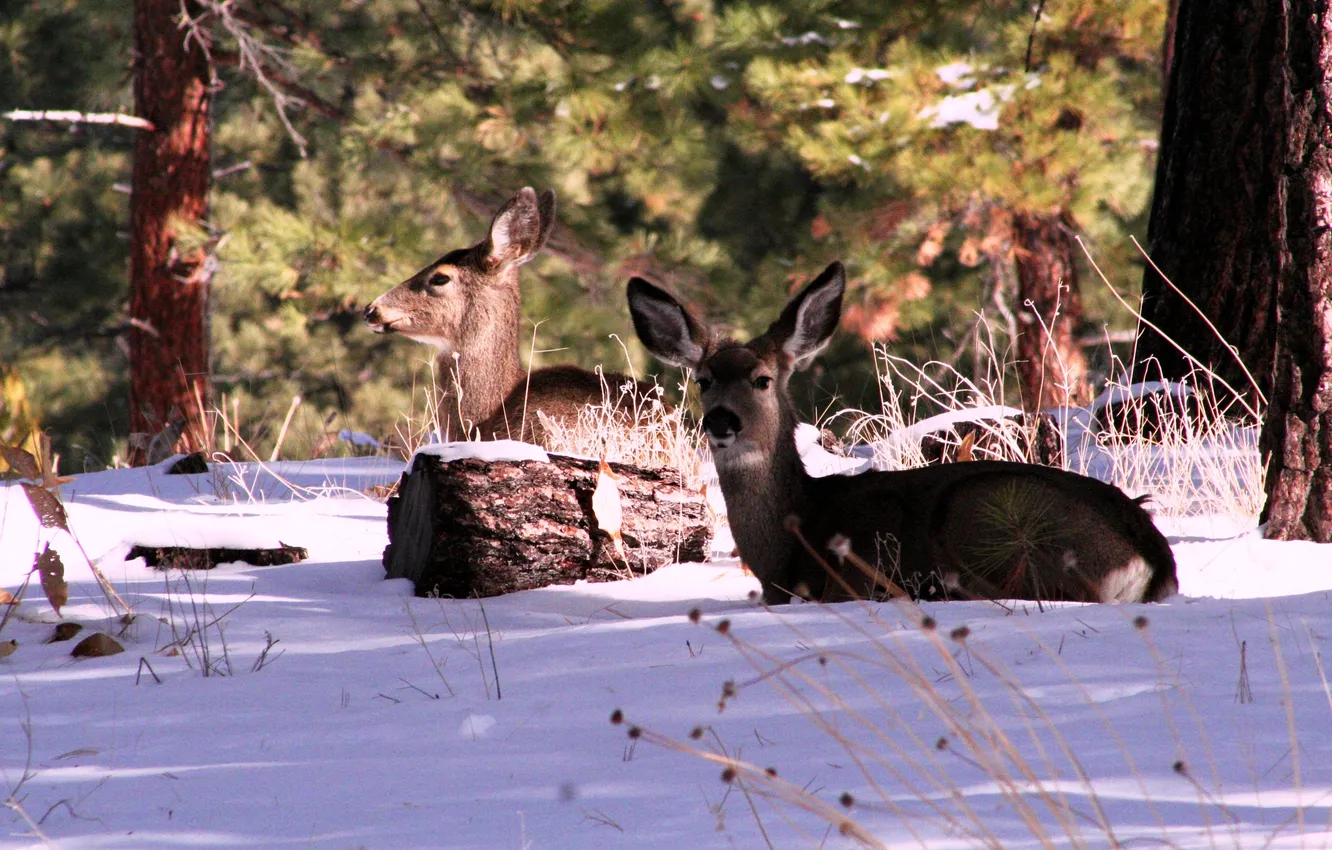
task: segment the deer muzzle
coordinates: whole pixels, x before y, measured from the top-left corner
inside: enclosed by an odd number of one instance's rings
[[[710,444],[714,448],[724,448],[730,445],[742,429],[741,421],[735,413],[724,407],[717,407],[707,412],[703,418],[702,423]]]
[[[372,302],[364,309],[363,318],[374,333],[388,333],[397,330],[397,326],[409,317],[392,308],[381,308],[376,302]]]

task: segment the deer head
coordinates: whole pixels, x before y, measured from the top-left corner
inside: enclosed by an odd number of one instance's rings
[[[717,338],[710,327],[665,291],[639,278],[632,279],[627,290],[636,332],[649,351],[665,362],[691,369],[702,394],[703,423],[718,468],[753,466],[781,451],[782,444],[791,441],[796,417],[786,388],[792,373],[806,367],[829,341],[837,326],[845,284],[844,266],[835,262],[791,300],[767,332],[746,343]]]
[[[518,350],[522,308],[517,269],[538,253],[548,239],[555,222],[556,196],[552,190],[537,194],[530,186],[520,190],[495,214],[485,238],[470,247],[449,252],[374,300],[365,310],[364,319],[374,333],[396,333],[436,347],[436,382],[441,392],[441,428],[455,440],[468,435],[475,426],[496,412],[523,372]]]
[[[450,251],[374,300],[365,310],[364,319],[375,333],[397,333],[449,352],[457,351],[477,318],[494,321],[502,317],[477,315],[480,306],[500,293],[517,294],[517,268],[531,259],[543,247],[555,223],[556,196],[552,190],[540,194],[525,186],[495,214],[486,237],[469,248]]]

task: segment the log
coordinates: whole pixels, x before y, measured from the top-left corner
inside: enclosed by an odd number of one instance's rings
[[[711,529],[711,518],[702,493],[684,488],[676,471],[609,463],[618,491],[619,523],[605,507],[605,489],[597,496],[598,510],[592,507],[599,480],[599,461],[551,454],[549,461],[488,461],[472,458],[449,460],[419,452],[388,502],[388,544],[383,559],[387,577],[412,579],[417,596],[484,597],[581,580],[608,581],[645,574],[669,563],[705,560]],[[604,527],[619,524],[619,542]]]
[[[286,565],[303,561],[309,557],[306,548],[282,544],[272,548],[239,548],[229,547],[197,548],[168,546],[162,547],[133,545],[124,560],[143,558],[149,567],[162,570],[176,569],[183,570],[210,570],[223,563],[242,562],[254,566]]]

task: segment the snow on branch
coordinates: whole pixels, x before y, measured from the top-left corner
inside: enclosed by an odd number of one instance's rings
[[[120,113],[88,113],[71,110],[11,110],[2,114],[5,119],[13,121],[47,121],[69,123],[82,123],[124,126],[151,131],[156,129],[152,122],[136,116]]]

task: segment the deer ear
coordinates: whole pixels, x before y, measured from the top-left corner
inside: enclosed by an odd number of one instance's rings
[[[839,322],[842,298],[845,288],[845,271],[841,262],[834,262],[819,276],[789,302],[778,319],[770,327],[765,335],[774,341],[791,360],[793,370],[805,369],[815,356],[827,345]]]
[[[504,264],[519,265],[529,261],[544,245],[554,226],[555,197],[553,192],[543,193],[540,199],[532,188],[524,187],[509,200],[495,215],[492,221],[486,243],[488,263],[493,266]]]
[[[711,329],[666,291],[636,276],[630,280],[627,289],[628,301],[636,333],[647,349],[664,362],[692,369],[697,368],[703,360],[711,340]]]

